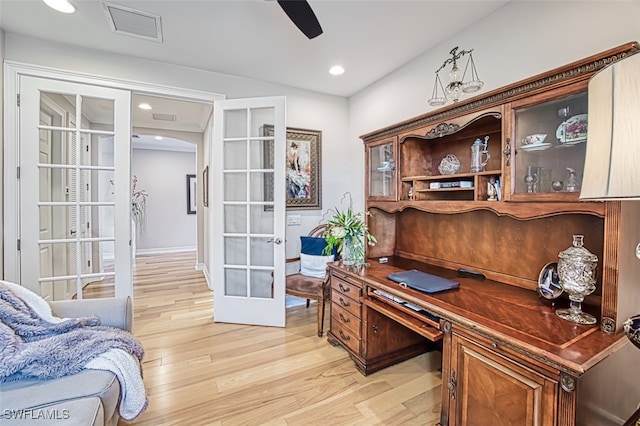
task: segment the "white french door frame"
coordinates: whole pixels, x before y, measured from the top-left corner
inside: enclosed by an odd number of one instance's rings
[[[286,98],[282,96],[224,100],[215,103],[213,136],[214,145],[211,151],[211,161],[213,172],[209,177],[212,191],[210,215],[212,226],[212,247],[209,254],[212,271],[214,295],[214,321],[244,324],[284,327],[286,322],[285,305],[285,187],[284,183],[286,142]],[[252,163],[251,141],[263,143],[270,137],[255,133],[253,113],[262,109],[272,110],[274,134],[271,138],[273,142],[273,165],[266,168],[264,164],[258,166]],[[266,173],[273,174],[273,200],[252,197],[251,186],[260,180],[252,182],[251,173]],[[253,206],[262,208],[269,205],[273,207],[273,222],[269,229],[254,230],[253,221],[249,208]],[[254,263],[250,240],[269,239],[266,243],[271,245],[272,265]],[[225,228],[229,215],[226,206],[239,206],[246,209],[246,228],[228,232]],[[251,287],[252,272],[258,277],[260,273],[271,272],[271,295],[267,297],[263,294],[253,294]],[[227,199],[227,178],[234,175],[247,176],[244,197]],[[246,153],[241,166],[227,166],[227,142],[245,144]],[[238,111],[244,112],[242,123],[244,133],[236,135],[226,133],[227,122],[225,113]],[[227,237],[231,239],[238,238],[246,241],[245,252],[239,259],[227,260],[228,249],[224,242]],[[236,283],[245,287],[239,291],[237,287],[230,289],[227,275],[229,271],[240,271],[245,273],[244,282]]]
[[[152,95],[212,104],[217,100],[225,99],[225,95],[217,93],[201,91],[134,81],[43,66],[10,61],[4,61],[4,138],[3,151],[4,155],[3,174],[4,181],[3,192],[4,213],[3,217],[4,261],[4,279],[21,284],[20,269],[20,251],[18,246],[20,237],[20,209],[18,172],[19,160],[19,115],[18,98],[21,76],[27,76],[125,90],[138,94]],[[129,287],[118,295],[133,295],[132,282]],[[204,143],[211,144],[211,138]]]

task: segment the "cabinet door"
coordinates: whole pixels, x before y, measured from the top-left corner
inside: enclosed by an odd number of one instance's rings
[[[443,392],[448,392],[450,399],[448,425],[454,425],[555,425],[554,403],[558,385],[553,381],[536,372],[500,355],[461,336],[453,333],[452,339],[451,366],[448,372],[443,371]]]
[[[397,201],[397,138],[393,137],[384,140],[373,142],[367,145],[366,153],[367,155],[367,169],[368,174],[367,185],[367,192],[369,200],[378,200]]]
[[[579,195],[585,158],[588,120],[586,82],[581,82],[559,90],[552,91],[511,104],[507,114],[511,125],[509,142],[512,155],[511,159],[508,198],[513,201],[576,201]]]

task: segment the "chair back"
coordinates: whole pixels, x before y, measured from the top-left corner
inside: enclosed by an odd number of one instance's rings
[[[308,236],[313,237],[320,237],[324,238],[327,232],[327,228],[326,224],[322,224],[318,226],[309,231]]]

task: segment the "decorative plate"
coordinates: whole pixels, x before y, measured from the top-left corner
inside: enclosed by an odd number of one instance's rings
[[[533,144],[523,145],[519,148],[524,151],[539,151],[548,149],[552,144],[550,143],[539,143],[537,144]]]
[[[587,126],[588,122],[587,118],[587,114],[579,114],[568,119],[561,123],[557,129],[556,136],[560,143],[565,144],[574,144],[586,141],[587,137]]]
[[[557,270],[558,262],[548,262],[542,269],[539,275],[538,286],[538,292],[540,296],[546,299],[551,300],[555,299],[563,293],[563,290],[559,282],[559,278]]]

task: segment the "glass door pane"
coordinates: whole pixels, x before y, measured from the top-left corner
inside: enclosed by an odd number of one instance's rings
[[[577,197],[580,191],[586,148],[587,122],[587,92],[552,100],[527,107],[514,109],[515,123],[515,143],[517,152],[515,166],[514,193],[532,196],[555,196],[560,197],[573,194]]]
[[[374,198],[391,199],[395,200],[396,196],[396,170],[395,145],[392,141],[387,143],[377,144],[369,146],[369,197]]]

